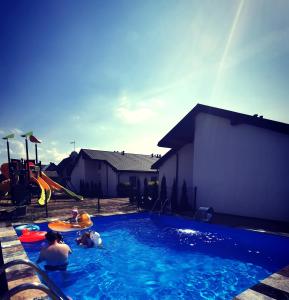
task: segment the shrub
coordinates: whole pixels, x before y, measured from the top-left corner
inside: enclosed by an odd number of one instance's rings
[[[191,207],[189,203],[187,192],[187,188],[186,181],[184,180],[182,188],[182,192],[180,200],[180,210],[184,210],[183,211],[187,210],[191,210]]]
[[[160,195],[160,201],[161,207],[166,200],[167,198],[167,191],[166,178],[164,175],[161,182]]]
[[[174,179],[171,193],[170,201],[171,207],[173,211],[176,211],[178,207],[177,190],[177,186],[176,179]]]

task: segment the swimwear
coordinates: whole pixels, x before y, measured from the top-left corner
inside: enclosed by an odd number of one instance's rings
[[[53,266],[51,265],[45,265],[44,267],[46,271],[66,271],[68,264],[68,263],[66,264]]]

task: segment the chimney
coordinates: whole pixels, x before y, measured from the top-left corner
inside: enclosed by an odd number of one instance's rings
[[[152,152],[151,157],[154,157],[154,154]]]
[[[124,155],[125,153],[125,151],[121,151],[121,154]]]

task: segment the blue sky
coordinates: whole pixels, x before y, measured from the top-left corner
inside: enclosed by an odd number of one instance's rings
[[[185,115],[198,103],[209,105],[249,114],[259,113],[270,119],[289,123],[288,109],[289,31],[289,1],[229,0],[208,1],[204,0],[126,1],[115,0],[59,1],[0,1],[0,136],[15,132],[18,138],[11,140],[12,157],[24,157],[24,141],[19,136],[20,132],[32,131],[42,142],[39,152],[40,159],[45,163],[51,161],[58,162],[70,153],[73,147],[69,142],[75,140],[77,149],[84,148],[141,153],[165,153],[167,149],[157,148],[158,141]],[[3,140],[0,152],[0,163],[6,161],[6,146]],[[29,151],[34,157],[32,144]]]

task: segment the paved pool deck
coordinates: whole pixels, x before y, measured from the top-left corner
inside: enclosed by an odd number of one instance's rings
[[[76,202],[70,199],[63,199],[53,200],[49,203],[48,210],[48,217],[46,217],[45,209],[38,206],[36,202],[32,202],[28,209],[27,216],[14,222],[0,222],[0,239],[2,247],[4,263],[17,259],[26,259],[28,258],[21,243],[18,238],[13,226],[14,225],[30,222],[39,223],[52,221],[56,219],[70,217],[71,206],[78,206],[80,211],[85,211],[94,216],[103,216],[119,214],[133,213],[137,212],[137,208],[133,205],[125,198],[118,198],[116,199],[101,199],[100,204],[102,205],[99,212],[97,208],[98,203],[97,199],[86,199],[81,202]],[[268,300],[275,299],[280,300],[289,299],[289,266],[287,266],[258,283],[240,294],[233,299],[238,300]],[[260,223],[251,221],[252,224],[247,220],[237,218],[225,216],[216,216],[214,223],[227,225],[264,231],[268,231],[275,234],[281,234],[289,237],[287,228],[281,227],[273,223],[271,227],[265,221],[265,227]],[[6,272],[9,290],[15,286],[23,283],[40,282],[38,277],[30,267],[21,265],[9,268]],[[10,299],[13,300],[22,300],[31,299],[35,300],[42,299],[48,299],[44,293],[32,290],[28,290],[17,294]]]

